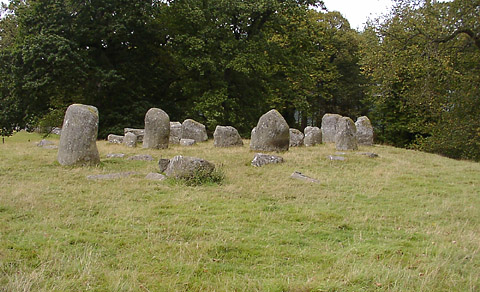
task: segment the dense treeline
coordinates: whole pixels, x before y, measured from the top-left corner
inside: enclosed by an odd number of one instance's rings
[[[246,137],[261,114],[272,108],[279,109],[292,127],[302,128],[307,125],[319,125],[323,114],[329,112],[356,117],[366,114],[370,115],[376,127],[378,141],[404,147],[415,147],[459,158],[480,158],[479,91],[479,1],[463,0],[444,3],[426,1],[399,1],[390,16],[369,25],[362,34],[352,29],[338,12],[327,12],[321,0],[184,0],[154,1],[124,0],[10,0],[0,21],[0,123],[2,135],[9,135],[15,127],[60,124],[66,107],[73,102],[95,105],[100,111],[100,138],[110,133],[121,133],[124,127],[142,127],[145,112],[152,107],[163,108],[174,121],[193,118],[205,124],[211,132],[216,125],[234,125]]]

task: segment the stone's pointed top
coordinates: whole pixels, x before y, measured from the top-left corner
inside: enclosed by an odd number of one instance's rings
[[[251,150],[263,151],[275,151],[279,152],[288,151],[290,139],[290,133],[288,124],[280,113],[275,110],[271,110],[260,117],[256,127],[252,131],[252,135],[250,145]]]

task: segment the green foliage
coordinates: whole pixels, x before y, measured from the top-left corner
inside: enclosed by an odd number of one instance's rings
[[[480,48],[477,44],[479,1],[456,0],[451,2],[441,3],[426,1],[415,2],[411,1],[399,2],[391,15],[385,19],[383,23],[372,24],[364,34],[365,43],[363,63],[364,71],[371,81],[372,120],[377,125],[380,140],[399,146],[409,146],[453,157],[479,160],[480,156],[479,138],[480,90],[477,85],[480,81]]]
[[[181,182],[188,186],[192,186],[213,185],[222,185],[225,179],[225,175],[224,171],[220,168],[216,167],[213,171],[208,171],[204,169],[199,169],[195,171],[193,175],[179,180]]]

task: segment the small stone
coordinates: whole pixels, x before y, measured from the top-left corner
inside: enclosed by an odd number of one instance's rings
[[[322,144],[322,133],[320,128],[308,126],[304,130],[305,137],[304,138],[304,144],[307,148],[308,147],[314,146],[318,144]]]
[[[136,135],[137,137],[137,141],[139,142],[143,142],[144,135],[145,131],[144,129],[126,128],[124,128],[124,134],[126,134],[130,132]]]
[[[51,133],[57,135],[61,135],[61,133],[62,129],[58,127],[54,127],[51,131]]]
[[[214,133],[214,146],[217,147],[228,147],[243,146],[243,142],[238,132],[234,127],[230,126],[217,126]]]
[[[289,130],[290,134],[289,147],[299,147],[304,145],[304,134],[299,130],[290,128]]]
[[[180,141],[180,145],[183,146],[192,146],[196,144],[196,141],[193,139],[181,139]]]
[[[335,145],[337,150],[345,151],[346,150],[357,150],[358,148],[356,133],[357,132],[355,124],[349,117],[343,117],[338,120],[337,128],[337,132],[335,138]]]
[[[201,171],[207,173],[212,173],[215,167],[211,162],[200,158],[192,157],[188,157],[179,155],[171,159],[165,172],[167,177],[181,178],[185,178],[192,177],[196,172]]]
[[[148,180],[161,181],[165,180],[167,177],[165,175],[158,173],[150,173],[144,178]]]
[[[60,148],[56,145],[47,145],[42,147],[44,149],[56,149]]]
[[[362,153],[358,153],[358,155],[362,155],[366,156],[370,158],[375,158],[379,157],[379,155],[375,153],[368,152],[364,152]]]
[[[328,158],[328,159],[332,161],[345,161],[346,159],[345,157],[339,156],[335,156],[331,155],[326,157]]]
[[[110,180],[124,178],[137,174],[136,172],[122,172],[120,173],[116,173],[97,175],[91,175],[87,176],[87,179],[90,180]]]
[[[322,132],[322,142],[325,143],[330,143],[335,142],[335,138],[337,131],[337,125],[342,116],[337,114],[332,114],[326,113],[322,118],[321,130]]]
[[[182,138],[195,140],[197,142],[201,142],[206,141],[209,139],[208,138],[205,125],[202,124],[192,119],[186,119],[182,124]]]
[[[127,133],[126,133],[123,140],[123,144],[127,147],[131,148],[135,148],[137,145],[137,137],[134,133],[130,132],[129,132]]]
[[[127,160],[144,161],[152,161],[154,160],[152,156],[147,154],[140,154],[132,156],[128,158],[127,159]]]
[[[125,154],[121,153],[110,153],[106,155],[106,158],[124,158],[125,156]]]
[[[372,146],[374,141],[374,131],[373,127],[369,118],[365,116],[360,116],[355,123],[356,128],[357,132],[356,133],[358,144],[363,145]]]
[[[160,172],[163,173],[165,172],[170,162],[170,159],[160,159],[158,164],[159,166]]]
[[[264,154],[260,153],[256,153],[251,163],[251,165],[255,167],[259,167],[263,166],[267,164],[272,164],[283,163],[284,161],[284,159],[282,157],[273,155]]]
[[[44,139],[43,139],[35,145],[37,145],[37,147],[44,147],[45,149],[45,146],[53,145],[55,144],[51,141]]]
[[[109,134],[107,138],[107,140],[109,143],[118,144],[122,144],[123,142],[124,136],[117,135],[113,134]]]
[[[172,144],[180,144],[180,141],[182,137],[182,124],[179,122],[170,122],[170,132],[169,143]]]
[[[312,183],[320,183],[320,181],[312,178],[305,175],[300,172],[296,171],[294,171],[291,176],[291,178],[301,180]]]

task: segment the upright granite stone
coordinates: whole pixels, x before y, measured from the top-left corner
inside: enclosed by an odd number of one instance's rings
[[[373,146],[374,131],[370,121],[368,117],[364,116],[360,116],[355,123],[355,124],[357,131],[356,133],[358,144],[362,145]]]
[[[202,124],[192,119],[186,119],[182,124],[182,139],[192,139],[196,141],[197,142],[203,142],[208,140],[207,132],[206,131],[206,127]]]
[[[118,144],[122,144],[123,142],[124,136],[117,135],[113,134],[109,134],[107,138],[107,140],[109,143]]]
[[[322,142],[322,133],[320,129],[321,128],[308,126],[304,130],[305,137],[304,140],[304,145],[307,147],[315,146],[315,145],[323,143]]]
[[[179,122],[170,122],[170,134],[169,143],[172,144],[180,144],[180,141],[182,137],[182,124]]]
[[[337,125],[342,116],[337,114],[325,114],[322,118],[322,123],[321,127],[322,135],[322,139],[323,143],[335,143],[335,138],[337,131]]]
[[[152,108],[147,111],[145,118],[145,132],[143,142],[143,148],[159,149],[163,149],[168,148],[170,132],[170,120],[168,114],[162,110],[158,108]]]
[[[234,127],[230,126],[217,126],[214,133],[214,146],[217,147],[228,147],[243,146],[243,142],[238,132]]]
[[[299,147],[304,145],[304,135],[300,130],[291,128],[290,130],[289,128],[290,134],[289,147]]]
[[[337,150],[357,150],[358,148],[356,133],[357,131],[354,123],[349,117],[343,117],[339,119],[337,127],[337,133],[335,137],[335,144]]]
[[[290,137],[289,126],[281,114],[273,109],[261,116],[256,127],[252,131],[250,147],[252,150],[267,151],[288,151]]]
[[[214,171],[215,165],[203,159],[194,157],[188,157],[179,155],[171,159],[165,171],[165,175],[168,177],[179,178],[187,178],[193,176],[196,172],[201,171],[201,172],[210,173]]]
[[[137,146],[137,137],[134,133],[130,132],[127,132],[123,138],[123,145],[125,145],[127,147],[133,148]]]
[[[137,141],[139,142],[143,142],[144,133],[144,129],[126,128],[124,128],[124,134],[127,134],[129,132],[134,133],[137,137]]]
[[[57,161],[62,165],[94,165],[100,162],[99,154],[96,143],[98,132],[98,125],[99,117],[97,108],[92,106],[77,104],[73,104],[68,107],[65,115],[60,138]]]

